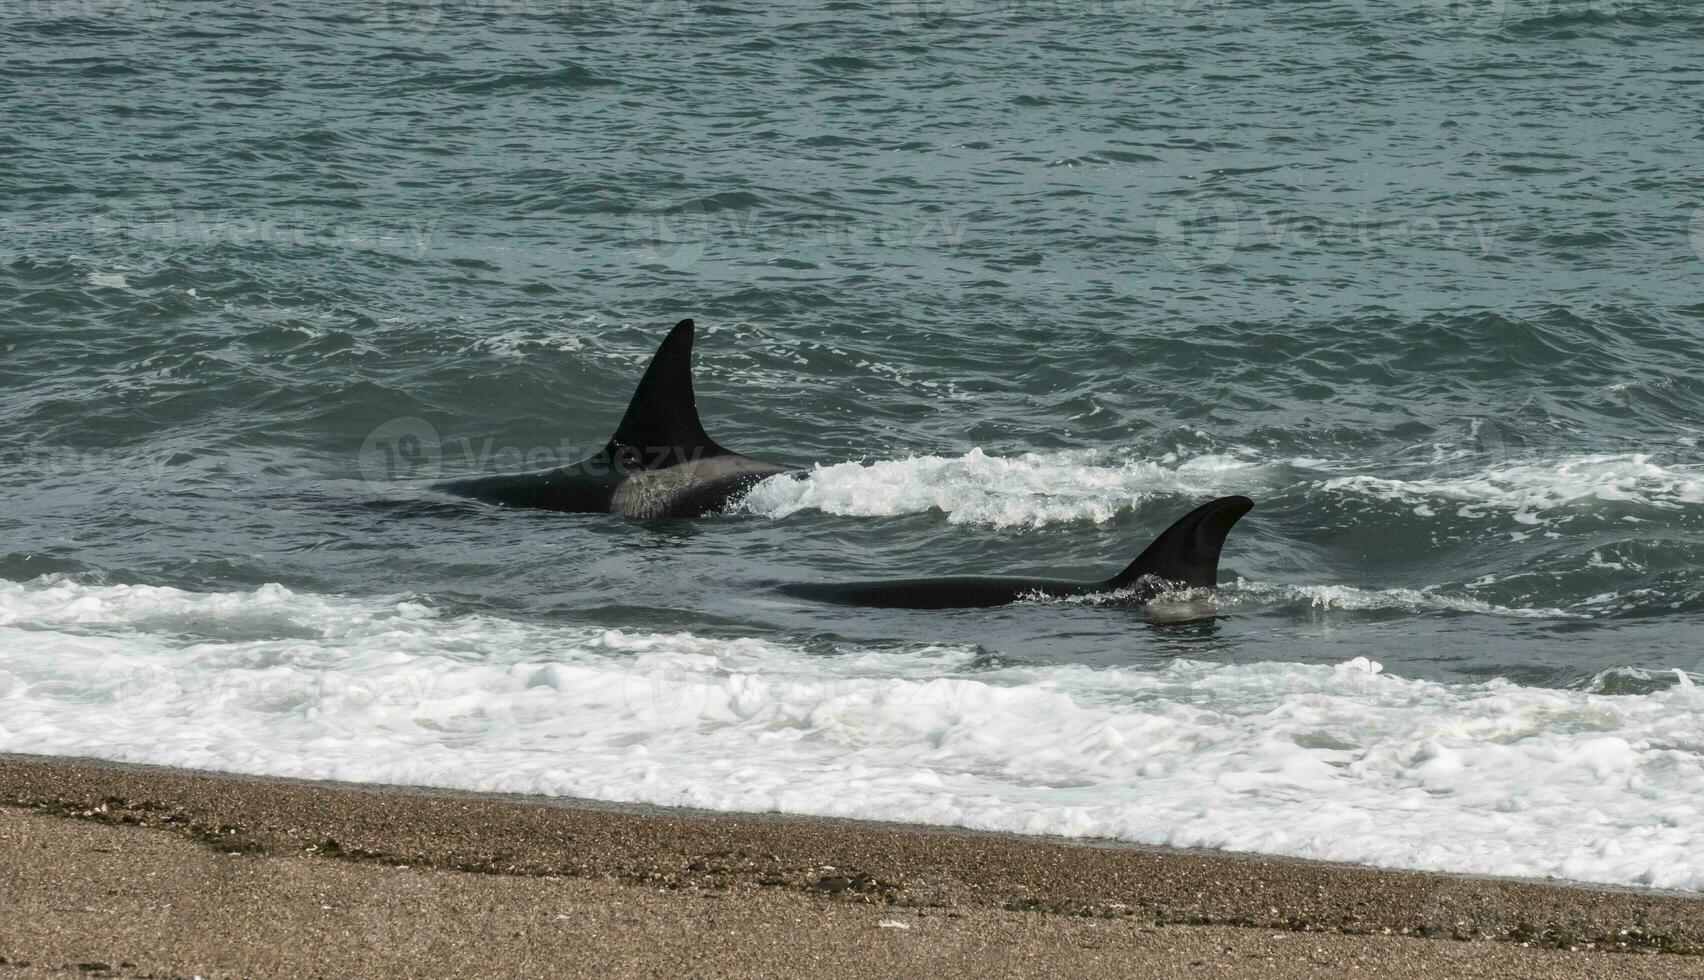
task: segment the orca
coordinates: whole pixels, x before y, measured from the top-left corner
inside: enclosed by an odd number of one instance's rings
[[[1107,580],[1087,581],[986,577],[953,577],[843,583],[799,583],[780,585],[777,590],[792,596],[835,604],[884,608],[935,609],[993,607],[1033,597],[1064,598],[1129,590],[1132,601],[1145,603],[1173,588],[1211,589],[1217,585],[1218,564],[1223,544],[1233,525],[1253,508],[1253,501],[1243,496],[1225,496],[1197,507],[1160,534],[1127,568]]]
[[[698,517],[719,512],[766,477],[797,471],[735,453],[719,445],[704,431],[695,406],[691,362],[695,323],[690,317],[677,323],[662,342],[639,383],[624,416],[608,444],[601,451],[579,462],[547,471],[452,480],[436,484],[436,489],[498,505],[584,513],[605,512],[628,518]]]

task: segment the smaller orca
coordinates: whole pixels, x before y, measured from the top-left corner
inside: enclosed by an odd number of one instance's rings
[[[1059,598],[1131,590],[1134,601],[1147,602],[1171,588],[1215,588],[1221,549],[1230,530],[1255,504],[1245,496],[1227,496],[1203,504],[1170,526],[1123,571],[1104,581],[1088,581],[978,577],[965,577],[841,583],[804,583],[779,586],[779,591],[793,596],[837,604],[889,608],[930,609],[993,607],[1032,597]]]
[[[735,453],[720,446],[705,432],[696,410],[691,367],[694,321],[686,318],[673,327],[651,360],[612,439],[599,453],[575,463],[547,471],[452,480],[436,484],[437,489],[499,505],[569,512],[606,512],[628,518],[697,517],[717,513],[768,476],[795,471]]]

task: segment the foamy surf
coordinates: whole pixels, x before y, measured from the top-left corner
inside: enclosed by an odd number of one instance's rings
[[[0,751],[74,755],[237,772],[887,820],[1278,854],[1389,866],[1704,890],[1704,700],[1691,674],[1610,696],[1608,680],[1583,690],[1532,689],[1505,682],[1452,685],[1392,677],[1366,656],[1337,665],[1171,663],[1162,669],[990,664],[969,646],[845,647],[829,656],[762,639],[608,631],[439,612],[410,596],[364,599],[294,593],[280,587],[205,595],[145,586],[99,586],[52,578],[0,587]]]
[[[1291,608],[1321,613],[1356,612],[1459,613],[1525,619],[1589,619],[1589,615],[1555,608],[1512,607],[1432,589],[1365,589],[1343,585],[1296,585],[1257,582],[1239,578],[1210,589],[1180,589],[1155,596],[1136,588],[1062,597],[1048,596],[1039,592],[1025,601],[1078,605],[1118,605],[1139,604],[1155,619],[1180,621],[1201,618],[1241,609]]]
[[[779,519],[807,509],[843,516],[891,516],[938,511],[951,522],[1014,526],[1079,521],[1105,522],[1125,510],[1162,495],[1220,494],[1249,487],[1260,479],[1263,464],[1232,456],[1163,457],[1157,460],[1110,460],[1092,452],[989,456],[979,448],[957,457],[926,455],[893,460],[818,465],[802,477],[778,477],[765,481],[734,506],[738,510]]]
[[[1591,502],[1619,502],[1663,509],[1704,502],[1704,469],[1688,464],[1655,462],[1649,453],[1580,455],[1494,465],[1455,476],[1401,479],[1361,474],[1334,477],[1320,482],[1319,489],[1333,493],[1350,493],[1400,501],[1412,505],[1419,516],[1434,516],[1440,508],[1448,508],[1461,517],[1482,517],[1489,511],[1512,512],[1517,523],[1538,524],[1548,512]]]
[[[1513,607],[1432,589],[1365,589],[1343,585],[1294,585],[1256,582],[1240,579],[1217,589],[1212,599],[1217,608],[1289,606],[1325,612],[1397,611],[1415,613],[1440,612],[1472,614],[1524,619],[1590,618],[1583,614],[1552,607],[1536,608]]]
[[[1608,502],[1661,509],[1704,503],[1704,468],[1681,462],[1661,462],[1650,454],[1586,454],[1520,461],[1500,460],[1476,466],[1458,457],[1430,468],[1446,474],[1406,479],[1383,472],[1367,472],[1366,461],[1313,458],[1266,459],[1250,448],[1193,456],[1171,453],[1154,458],[1120,458],[1092,451],[992,456],[977,448],[959,456],[927,455],[816,466],[805,474],[768,479],[732,507],[737,511],[780,519],[808,509],[841,516],[880,517],[939,512],[951,523],[1025,527],[1079,521],[1103,522],[1161,496],[1199,497],[1260,492],[1263,500],[1291,493],[1397,501],[1411,507],[1417,516],[1429,518],[1448,512],[1467,519],[1505,513],[1521,524],[1538,524],[1568,509]]]

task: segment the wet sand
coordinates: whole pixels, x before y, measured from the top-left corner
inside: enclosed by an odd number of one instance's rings
[[[250,778],[9,755],[0,764],[0,975],[224,976],[229,975],[758,975],[828,969],[861,975],[924,971],[950,976],[1070,974],[1256,976],[1703,976],[1704,954],[1704,898],[1661,894],[835,820],[715,813]]]

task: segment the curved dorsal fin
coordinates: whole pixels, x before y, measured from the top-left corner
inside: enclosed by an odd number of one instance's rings
[[[1132,564],[1108,583],[1115,588],[1127,587],[1145,575],[1193,588],[1211,588],[1217,585],[1218,562],[1225,539],[1238,520],[1253,508],[1253,501],[1243,496],[1227,496],[1203,504],[1177,521],[1152,542]]]
[[[726,450],[715,443],[703,429],[696,410],[691,368],[694,320],[685,318],[673,327],[652,358],[606,451],[615,457],[622,446],[638,450],[648,467],[655,468],[694,459],[726,454]]]

